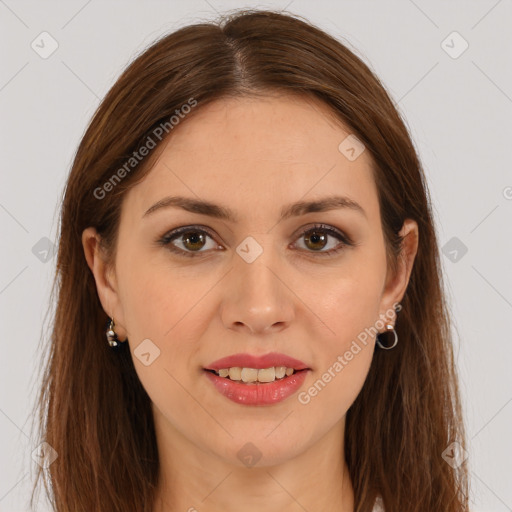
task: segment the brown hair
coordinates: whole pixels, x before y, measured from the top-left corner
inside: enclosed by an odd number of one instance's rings
[[[259,10],[232,12],[217,23],[200,23],[177,30],[152,44],[128,66],[100,104],[77,150],[63,198],[56,279],[51,294],[57,293],[56,312],[38,405],[39,437],[57,451],[58,457],[47,470],[39,469],[34,490],[42,476],[49,498],[57,511],[152,511],[159,467],[150,399],[138,379],[129,352],[112,353],[105,339],[106,314],[101,307],[94,280],[85,260],[81,238],[84,228],[95,226],[113,262],[123,194],[149,172],[161,145],[113,187],[104,201],[93,192],[101,188],[162,123],[193,98],[198,103],[190,115],[217,98],[278,92],[319,98],[364,143],[373,160],[389,267],[395,270],[402,240],[397,234],[406,218],[415,219],[419,228],[419,248],[395,328],[401,342],[391,351],[376,351],[365,384],[347,414],[345,438],[346,459],[354,487],[356,512],[369,512],[379,494],[387,511],[413,512],[468,511],[468,480],[466,462],[453,469],[441,455],[454,440],[465,446],[465,434],[454,361],[448,309],[444,295],[438,247],[425,177],[412,141],[395,105],[371,70],[350,49],[298,16]]]

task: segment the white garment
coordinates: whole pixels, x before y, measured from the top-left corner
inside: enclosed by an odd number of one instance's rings
[[[382,499],[379,495],[376,499],[374,507],[372,510],[372,512],[385,512],[383,505]]]

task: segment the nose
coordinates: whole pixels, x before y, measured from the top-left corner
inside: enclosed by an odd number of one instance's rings
[[[288,328],[294,316],[294,308],[293,301],[295,296],[290,288],[290,284],[285,282],[286,278],[275,259],[270,259],[270,250],[266,251],[250,264],[237,255],[235,256],[232,270],[227,275],[226,291],[221,308],[221,316],[224,326],[229,329],[249,334],[257,334],[276,333]]]

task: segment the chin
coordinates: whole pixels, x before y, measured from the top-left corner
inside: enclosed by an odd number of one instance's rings
[[[305,440],[285,435],[284,437],[272,432],[269,436],[262,431],[258,434],[253,436],[242,433],[229,440],[224,452],[219,454],[228,464],[238,466],[242,468],[258,468],[271,467],[285,463],[301,454],[306,449],[305,444]]]

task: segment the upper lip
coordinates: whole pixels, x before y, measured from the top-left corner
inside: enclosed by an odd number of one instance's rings
[[[226,369],[234,367],[261,369],[283,366],[297,370],[309,369],[305,363],[301,361],[281,353],[273,352],[260,356],[243,353],[234,354],[217,360],[209,364],[205,369],[210,370],[215,370]]]

